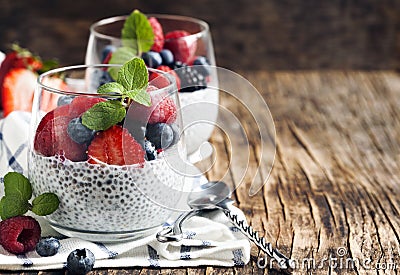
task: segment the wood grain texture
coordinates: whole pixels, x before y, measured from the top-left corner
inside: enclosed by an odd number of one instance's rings
[[[318,69],[322,68],[339,69],[392,69],[399,68],[400,41],[399,37],[400,15],[400,2],[393,0],[370,0],[356,1],[332,0],[328,1],[312,0],[305,1],[289,0],[241,0],[229,1],[195,0],[190,1],[180,0],[166,2],[162,0],[142,1],[119,0],[107,1],[76,1],[72,3],[65,1],[41,0],[19,1],[0,0],[0,50],[5,51],[9,43],[16,41],[46,58],[58,58],[62,65],[83,64],[89,32],[89,26],[97,20],[116,15],[127,14],[136,7],[146,13],[166,13],[193,16],[207,21],[210,25],[214,43],[217,62],[219,66],[235,70],[259,70]]]
[[[207,175],[211,180],[220,179],[228,170],[227,180],[237,188],[234,194],[238,206],[242,209],[251,225],[284,253],[297,261],[297,268],[292,274],[398,274],[400,266],[400,166],[400,75],[391,71],[362,72],[356,71],[335,71],[319,72],[313,71],[285,72],[271,72],[243,73],[259,90],[268,104],[275,122],[277,136],[276,141],[277,146],[275,162],[267,185],[253,197],[248,196],[251,179],[250,175],[255,173],[260,156],[259,144],[251,143],[249,171],[242,182],[237,182],[240,177],[238,173],[239,167],[227,165],[230,154],[228,137],[216,130],[211,140],[219,158]],[[181,269],[152,269],[130,268],[110,270],[93,270],[91,274],[283,274],[273,262],[272,268],[259,268],[259,260],[265,256],[253,245],[250,263],[243,267],[228,268],[208,267]],[[235,111],[244,123],[249,122],[246,129],[250,137],[256,135],[249,116],[239,108],[232,98],[222,95],[222,105]],[[262,166],[260,177],[253,180],[262,181],[268,174],[268,169]],[[61,270],[44,272],[39,274],[64,274]],[[26,272],[25,274],[38,274],[37,272]],[[329,258],[336,259],[329,264]]]

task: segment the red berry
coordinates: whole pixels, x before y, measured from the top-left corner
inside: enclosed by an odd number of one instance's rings
[[[86,154],[86,144],[79,144],[73,141],[69,136],[67,132],[68,125],[71,119],[69,115],[71,110],[71,105],[63,105],[46,114],[38,125],[34,141],[34,149],[39,153],[45,156],[53,156],[57,154],[63,155],[71,161],[82,161],[87,159]]]
[[[149,17],[148,20],[153,30],[154,36],[154,43],[152,46],[151,50],[156,52],[160,52],[163,48],[164,44],[164,37],[163,30],[161,25],[155,17]]]
[[[152,85],[160,89],[167,87],[170,85],[170,81],[164,76],[161,74],[157,72],[152,72],[149,77],[149,81],[150,85]]]
[[[11,111],[18,110],[30,112],[32,108],[32,103],[35,86],[36,84],[37,74],[28,69],[22,68],[14,68],[7,73],[4,78],[2,90],[2,102],[4,114],[2,115],[7,116]]]
[[[170,32],[165,35],[165,41],[164,48],[169,49],[173,53],[175,61],[180,61],[184,63],[189,63],[194,58],[197,46],[196,37],[191,35],[189,32],[182,30],[176,30],[171,32]]]
[[[97,103],[101,102],[106,101],[105,99],[101,98],[85,96],[79,96],[75,98],[74,98],[71,104],[70,114],[71,118],[75,118],[78,117]]]
[[[97,133],[88,148],[89,162],[94,164],[99,163],[105,163],[113,165],[120,165],[143,164],[145,160],[144,155],[145,153],[141,146],[130,134],[127,129],[117,125],[115,125],[104,131]]]
[[[165,123],[171,124],[176,120],[177,114],[177,108],[175,102],[171,98],[164,95],[156,91],[159,90],[154,86],[150,85],[146,92],[150,93],[151,99],[151,106],[149,107],[140,104],[135,102],[132,103],[127,112],[127,118],[131,120],[152,124],[160,122]]]
[[[168,66],[164,65],[160,65],[162,66],[157,67],[157,69],[165,72],[169,73],[174,76],[176,80],[177,88],[179,90],[181,86],[180,82],[180,78],[178,77],[177,73]]]
[[[29,216],[17,216],[5,220],[0,223],[0,244],[9,252],[15,254],[21,254],[35,249],[35,247],[39,240],[41,235],[41,229],[39,223],[33,218]]]
[[[155,96],[152,96],[152,111],[148,121],[148,123],[152,124],[161,122],[162,123],[166,123],[170,124],[174,122],[175,122],[177,115],[177,109],[175,104],[173,100],[169,97],[167,97],[163,98],[159,95]]]

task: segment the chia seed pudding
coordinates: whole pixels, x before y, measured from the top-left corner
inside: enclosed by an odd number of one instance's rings
[[[161,225],[174,211],[164,206],[179,200],[178,192],[169,192],[170,188],[178,190],[182,188],[183,178],[172,171],[163,158],[152,161],[146,161],[142,168],[135,165],[128,165],[124,166],[91,164],[87,162],[74,162],[58,157],[45,157],[32,152],[30,164],[30,178],[33,183],[34,193],[39,194],[46,192],[54,192],[60,199],[60,205],[58,210],[47,217],[50,223],[66,228],[70,228],[80,231],[109,232],[126,232],[145,229]],[[159,182],[166,184],[165,188],[159,189]],[[151,194],[151,199],[145,194]]]

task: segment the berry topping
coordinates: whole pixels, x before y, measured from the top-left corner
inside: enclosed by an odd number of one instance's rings
[[[168,123],[168,124],[172,123],[176,120],[177,114],[177,108],[173,100],[169,97],[161,98],[160,96],[154,95],[156,96],[152,96],[152,101],[153,105],[152,107],[152,111],[148,120],[148,123],[152,124],[161,122],[164,123]]]
[[[171,32],[170,32],[165,35],[165,43],[164,48],[169,49],[173,54],[176,61],[180,61],[185,63],[189,63],[194,57],[196,50],[197,46],[197,42],[195,37],[191,36],[189,32],[182,30],[176,30]]]
[[[174,133],[172,129],[168,124],[164,123],[156,123],[154,124],[149,124],[147,125],[146,136],[147,140],[151,141],[154,145],[155,145],[156,149],[165,149],[169,147],[172,143],[174,139]]]
[[[74,98],[74,96],[62,96],[58,98],[57,102],[57,106],[61,106],[66,105],[71,103]]]
[[[93,253],[88,249],[84,248],[85,249],[77,249],[73,251],[68,255],[66,268],[73,274],[82,275],[86,274],[92,270],[95,262],[95,257]]]
[[[48,237],[46,238],[42,238],[36,245],[36,251],[40,256],[45,257],[53,256],[53,255],[57,254],[60,247],[60,241],[57,239],[53,237]]]
[[[104,47],[102,51],[101,58],[102,63],[107,64],[108,64],[109,61],[111,57],[112,53],[116,51],[116,47],[113,45],[108,45]]]
[[[106,101],[106,100],[102,98],[83,96],[79,96],[75,98],[74,98],[71,103],[70,116],[73,118],[81,116],[84,112],[91,108],[91,107],[97,103]]]
[[[196,66],[196,70],[200,73],[205,77],[209,76],[210,74],[210,67],[209,69],[210,64],[207,59],[207,58],[203,56],[199,56],[193,61],[193,65]]]
[[[82,121],[81,117],[77,117],[79,118],[74,118],[70,121],[68,125],[67,132],[71,139],[77,143],[82,144],[88,144],[93,139],[95,132],[95,131],[88,128],[82,124]]]
[[[140,144],[129,134],[128,130],[119,126],[115,125],[108,129],[97,133],[88,148],[89,163],[105,163],[115,165],[119,165],[144,164],[144,152]]]
[[[142,58],[145,62],[146,66],[152,68],[156,68],[161,65],[162,61],[161,55],[157,52],[153,51],[147,51],[149,52],[145,52],[142,54]]]
[[[33,218],[29,216],[17,216],[2,221],[0,224],[0,245],[9,252],[15,254],[21,254],[30,251],[34,250],[36,245],[40,239],[41,229],[39,223]]]
[[[149,140],[145,140],[144,144],[144,148],[146,152],[146,158],[148,161],[155,160],[157,157],[157,152],[156,148]]]
[[[64,105],[57,108],[45,115],[39,124],[36,133],[34,141],[34,149],[38,152],[45,156],[53,156],[57,154],[60,154],[73,161],[81,161],[86,160],[86,145],[77,143],[71,139],[67,132],[68,125],[71,119],[68,115],[70,114],[71,105]]]
[[[193,92],[207,87],[207,83],[205,78],[195,67],[189,66],[180,62],[176,62],[174,66],[176,74],[178,75],[181,81],[181,87],[180,92]]]
[[[163,30],[161,25],[156,18],[152,17],[151,16],[148,20],[153,30],[154,36],[154,43],[151,48],[152,51],[159,52],[163,49],[164,43],[164,37]]]
[[[167,49],[163,49],[160,53],[160,55],[162,59],[162,65],[168,65],[166,66],[172,65],[174,61],[174,57],[171,51]]]
[[[168,73],[174,76],[174,77],[176,81],[177,88],[180,89],[181,84],[180,83],[180,79],[174,70],[172,70],[169,66],[163,65],[158,67],[157,68],[157,69]]]

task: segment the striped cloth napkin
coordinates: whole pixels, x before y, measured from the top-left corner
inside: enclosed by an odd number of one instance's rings
[[[34,251],[21,255],[14,255],[9,253],[0,246],[0,270],[36,270],[57,269],[65,267],[67,257],[70,252],[78,248],[89,248],[96,256],[95,268],[131,267],[135,266],[148,267],[184,267],[210,265],[219,266],[227,266],[246,265],[250,259],[250,244],[246,237],[235,227],[231,224],[227,217],[220,211],[213,211],[200,216],[196,216],[186,221],[183,226],[183,239],[178,242],[161,243],[157,241],[155,234],[138,240],[112,244],[96,243],[76,238],[69,238],[61,236],[49,226],[46,220],[40,217],[35,217],[41,225],[42,231],[42,236],[58,236],[61,240],[61,247],[58,253],[51,257],[41,257]],[[27,174],[27,142],[29,129],[30,113],[22,112],[13,112],[0,121],[0,175],[4,176],[9,170]],[[239,218],[245,218],[243,213],[238,209],[232,208]],[[191,179],[199,183],[207,180],[203,177]],[[3,186],[0,186],[0,196],[3,191]]]

